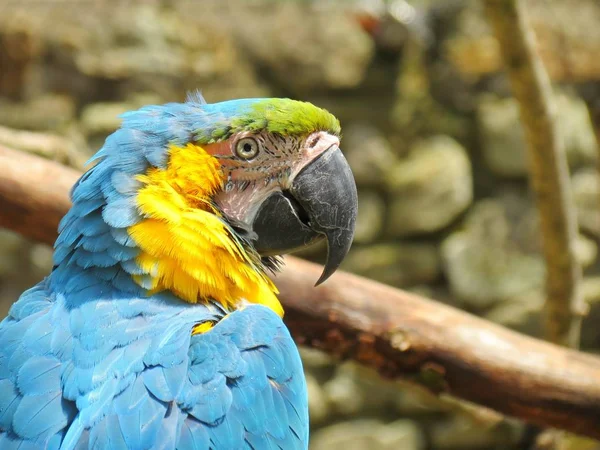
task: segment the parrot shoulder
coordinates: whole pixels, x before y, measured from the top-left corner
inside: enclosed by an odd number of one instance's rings
[[[197,448],[190,445],[197,434],[192,431],[204,427],[200,435],[207,439],[218,449],[241,448],[306,449],[308,444],[308,403],[301,361],[296,347],[281,318],[268,308],[261,305],[249,305],[231,313],[213,327],[209,332],[193,336],[190,348],[190,366],[185,388],[182,392],[181,405],[188,413],[180,435],[178,448]]]

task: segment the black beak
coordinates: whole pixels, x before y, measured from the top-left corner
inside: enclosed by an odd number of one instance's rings
[[[351,170],[341,151],[337,146],[333,146],[309,164],[297,175],[288,191],[274,193],[263,202],[254,220],[253,231],[258,235],[255,245],[258,252],[264,256],[268,256],[292,252],[313,244],[322,239],[327,238],[328,254],[324,270],[316,285],[321,284],[335,272],[348,252],[353,238],[358,205],[356,187]]]

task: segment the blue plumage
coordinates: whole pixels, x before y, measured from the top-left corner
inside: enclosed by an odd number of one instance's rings
[[[47,308],[35,322],[41,321],[35,333],[27,333],[34,328],[19,327],[32,316],[24,317],[21,322],[10,316],[0,326],[0,366],[4,369],[0,385],[0,432],[7,443],[35,441],[45,445],[81,421],[80,436],[75,437],[76,448],[119,448],[152,448],[159,430],[172,414],[182,415],[180,420],[170,422],[172,437],[169,448],[201,448],[205,449],[256,448],[256,442],[287,442],[283,448],[305,448],[307,426],[305,409],[306,403],[300,359],[292,354],[295,368],[274,368],[288,360],[279,354],[281,348],[270,343],[291,339],[275,314],[264,306],[253,305],[232,313],[206,334],[190,336],[191,327],[199,320],[218,319],[214,312],[202,305],[190,306],[163,297],[160,313],[150,308],[147,316],[123,317],[130,314],[127,303],[140,301],[115,295],[98,303],[91,301],[74,308],[62,294],[48,294]],[[100,338],[113,332],[123,339],[128,324],[136,331],[127,335],[125,343]],[[262,323],[262,337],[245,327],[253,323]],[[112,420],[123,428],[121,434],[115,434]],[[290,410],[295,416],[298,408],[302,416],[289,420]],[[34,346],[46,338],[50,345]],[[265,357],[265,347],[276,356]],[[18,304],[32,301],[25,295]],[[178,355],[178,348],[185,348],[183,358]],[[239,347],[239,342],[245,342],[250,348]],[[60,326],[70,316],[68,327]],[[154,301],[150,298],[141,300],[147,304]],[[300,391],[290,398],[290,390]],[[14,340],[21,335],[15,349]],[[236,345],[232,336],[240,337]],[[28,295],[39,295],[34,289]]]
[[[124,115],[123,128],[112,135],[94,159],[96,166],[83,175],[72,191],[74,206],[61,222],[54,256],[55,268],[51,276],[23,294],[0,325],[0,449],[179,449],[183,450],[278,449],[307,449],[308,436],[307,400],[301,363],[296,347],[281,319],[267,307],[251,305],[236,311],[225,311],[218,304],[186,304],[167,291],[150,296],[131,277],[145,274],[134,261],[139,251],[125,229],[141,220],[134,198],[141,184],[134,177],[152,167],[165,167],[168,144],[182,145],[193,139],[207,139],[212,129],[229,117],[241,114],[254,101],[242,100],[210,105],[196,102],[147,107]],[[192,327],[207,320],[216,324],[204,334],[191,335]]]

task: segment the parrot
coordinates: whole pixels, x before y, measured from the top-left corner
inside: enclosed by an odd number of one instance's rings
[[[322,242],[327,244],[327,258],[318,285],[336,271],[352,244],[357,212],[357,192],[352,172],[340,148],[340,123],[333,114],[308,102],[283,98],[251,98],[209,103],[196,91],[183,102],[147,106],[122,114],[120,127],[109,135],[71,191],[72,206],[60,222],[54,247],[52,271],[43,281],[23,293],[0,324],[0,449],[103,449],[120,450],[157,449],[203,450],[266,449],[308,449],[309,429],[307,388],[299,352],[282,318],[284,312],[270,274],[282,269],[282,255]]]

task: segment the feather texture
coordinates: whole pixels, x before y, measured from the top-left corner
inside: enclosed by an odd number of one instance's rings
[[[153,448],[159,436],[169,435],[164,448],[199,449],[268,448],[306,448],[307,436],[306,396],[300,359],[289,335],[278,316],[265,306],[253,305],[229,313],[224,320],[220,309],[202,305],[190,307],[167,294],[146,299],[132,298],[114,292],[104,300],[96,300],[74,305],[62,294],[47,293],[42,304],[49,305],[41,314],[30,307],[31,316],[22,315],[26,304],[39,302],[40,289],[33,289],[24,294],[12,310],[20,320],[10,315],[0,326],[0,437],[16,447],[17,443],[44,448],[52,442],[61,443],[70,430],[80,427],[82,432],[72,443],[73,448]],[[191,329],[195,323],[211,319],[217,324],[205,333],[191,336]],[[33,320],[37,327],[20,326]],[[38,345],[46,339],[48,344]]]
[[[240,100],[211,105],[194,95],[186,103],[147,107],[124,115],[122,128],[109,137],[92,161],[96,165],[81,177],[72,190],[73,207],[60,223],[52,275],[22,295],[0,325],[0,449],[178,449],[182,450],[277,449],[306,449],[308,444],[308,414],[306,389],[299,353],[282,321],[274,287],[265,276],[258,256],[247,250],[211,202],[210,196],[222,186],[218,168],[201,146],[226,138],[236,131],[262,129],[291,134],[324,129],[339,133],[339,125],[333,116],[308,104],[286,100]],[[197,324],[208,324],[201,333],[194,334]],[[174,164],[179,169],[176,181],[170,171]]]

